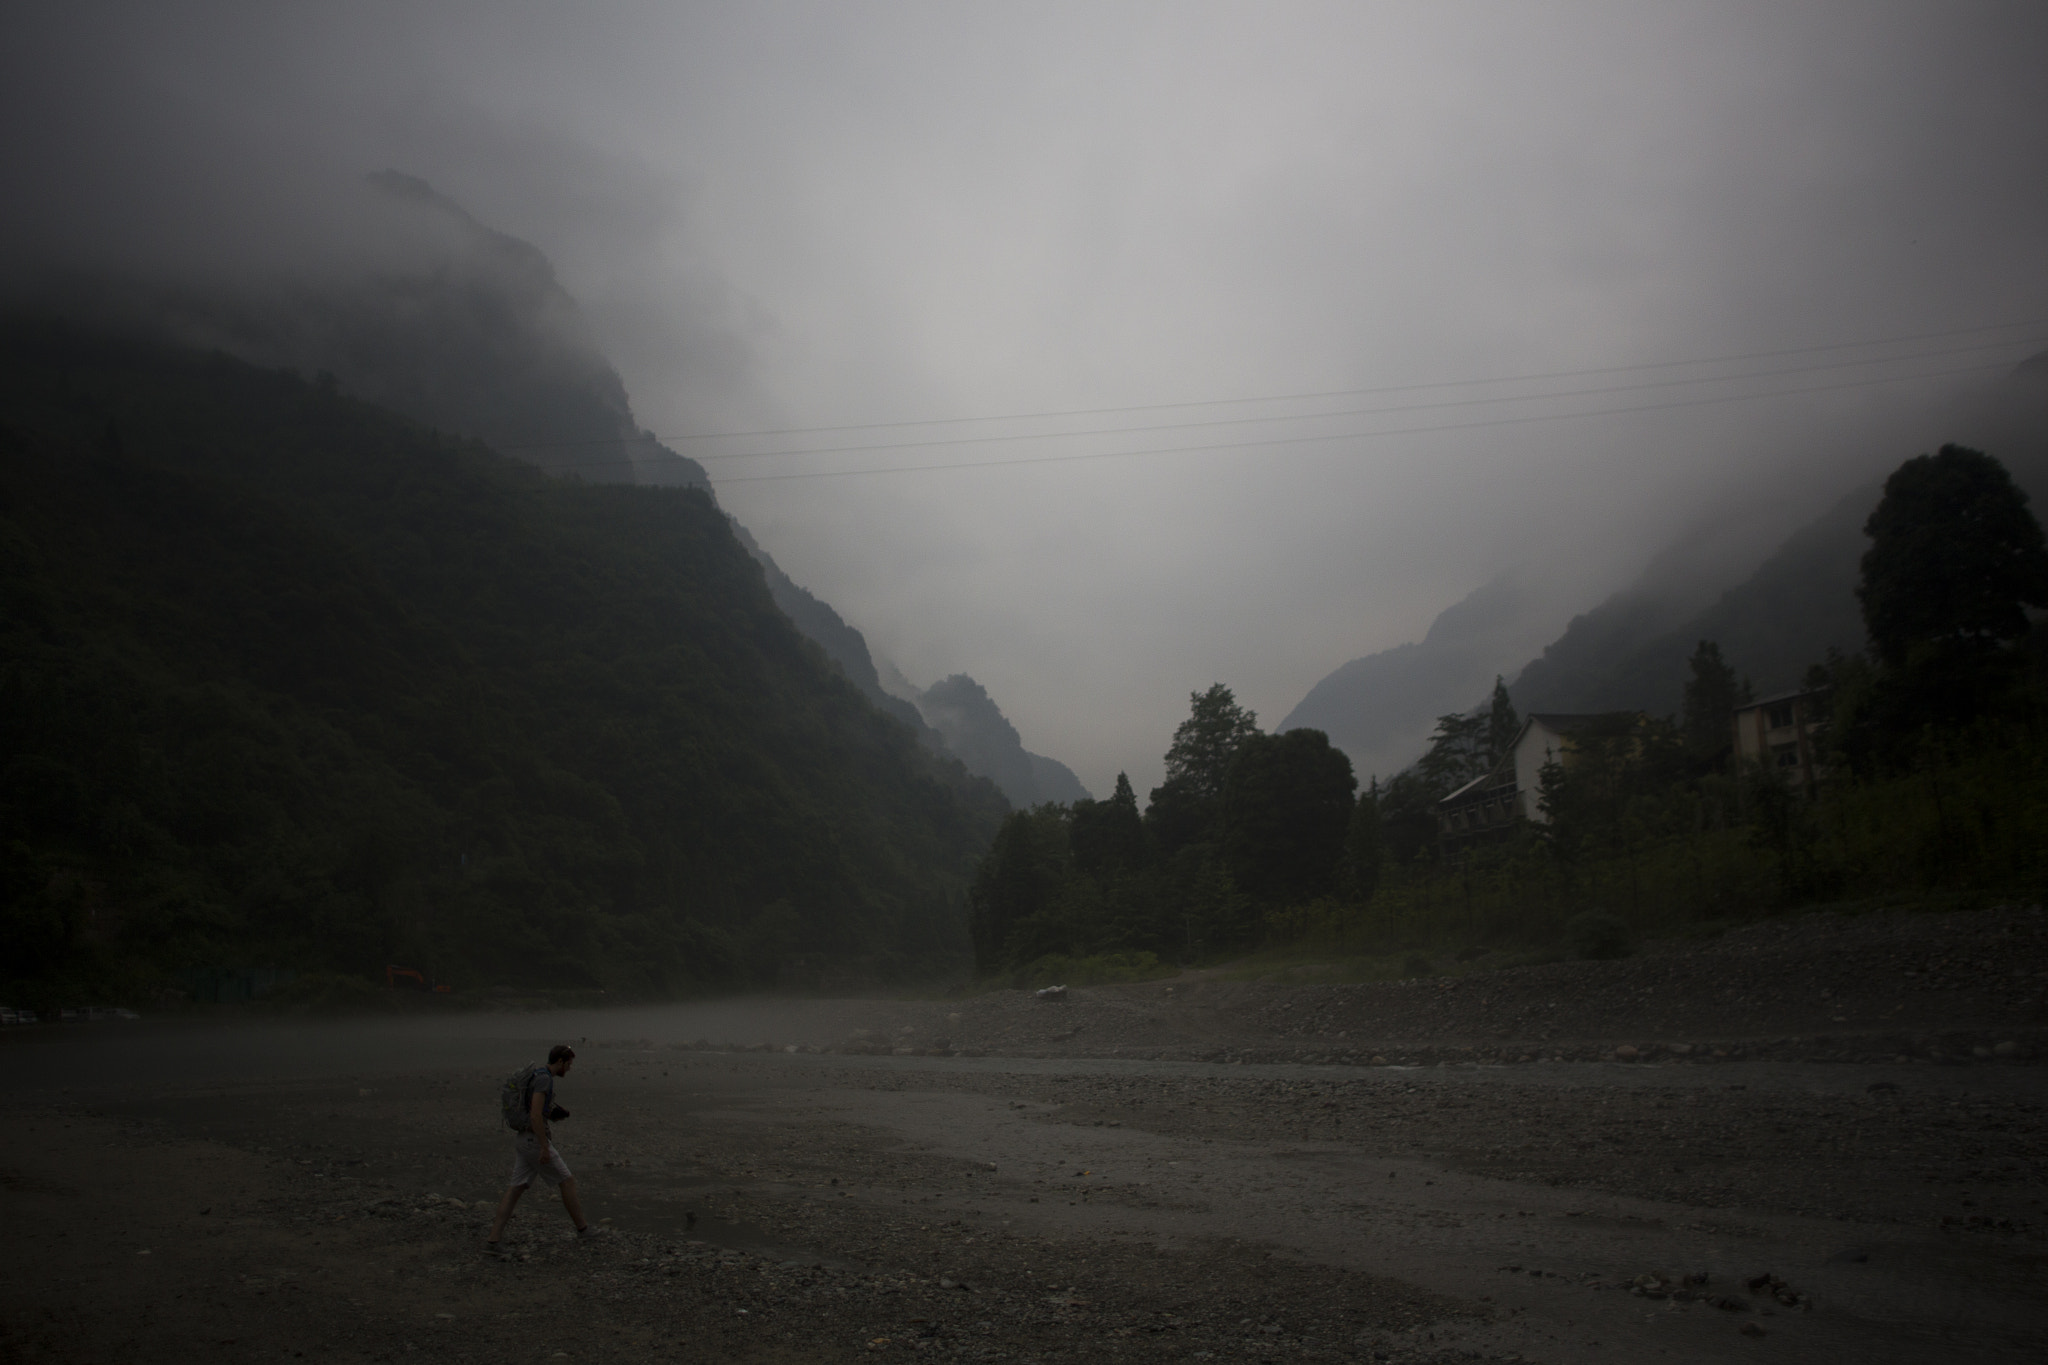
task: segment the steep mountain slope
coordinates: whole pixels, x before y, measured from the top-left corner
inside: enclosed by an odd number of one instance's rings
[[[1854,592],[1865,541],[1861,528],[1881,494],[1881,478],[1858,488],[1789,537],[1732,587],[1717,588],[1718,532],[1707,528],[1667,548],[1633,585],[1572,620],[1561,635],[1520,668],[1504,640],[1516,610],[1508,583],[1491,584],[1441,614],[1423,641],[1351,661],[1318,682],[1278,728],[1322,728],[1365,772],[1397,770],[1413,760],[1434,716],[1477,705],[1496,672],[1509,677],[1515,703],[1523,712],[1640,709],[1667,715],[1680,709],[1689,657],[1701,640],[1717,641],[1725,658],[1763,694],[1789,689],[1831,649],[1860,650],[1865,634]],[[2040,509],[2048,495],[2048,352],[2023,362],[2006,380],[1957,399],[1933,424],[1957,441],[1998,455]]]
[[[147,286],[99,281],[71,288],[57,306],[69,317],[88,312],[103,322],[198,348],[221,350],[259,366],[333,375],[344,391],[437,428],[472,435],[527,462],[589,481],[709,487],[703,468],[640,430],[621,379],[594,341],[576,300],[560,285],[549,258],[534,245],[486,226],[422,180],[386,171],[364,180],[347,228],[360,239],[355,254],[340,262],[316,258],[291,282]]]
[[[1808,665],[1820,661],[1831,647],[1849,653],[1863,648],[1865,632],[1855,592],[1867,539],[1861,528],[1882,495],[1882,480],[1875,480],[1846,495],[1837,505],[1789,537],[1754,573],[1704,606],[1673,621],[1657,608],[1656,595],[1640,586],[1573,620],[1563,636],[1513,677],[1511,692],[1520,709],[1578,711],[1628,708],[1668,715],[1680,709],[1689,656],[1702,639],[1719,643],[1723,657],[1763,695],[1796,687]],[[1957,402],[1941,419],[1957,443],[1986,450],[1999,458],[2031,497],[2038,517],[2048,489],[2048,357],[2035,357],[2018,368],[2006,381]]]
[[[0,982],[210,965],[273,965],[370,973],[403,961],[453,980],[674,990],[692,981],[769,980],[789,955],[825,951],[894,971],[964,953],[964,880],[1005,809],[999,794],[880,713],[774,606],[761,572],[704,491],[566,483],[308,382],[210,356],[17,324],[0,335],[0,820],[11,833],[0,857]]]
[[[1511,644],[1525,605],[1507,580],[1497,578],[1439,614],[1422,642],[1406,644],[1347,662],[1317,683],[1276,727],[1276,733],[1305,728],[1322,730],[1362,773],[1393,772],[1406,765],[1440,713],[1465,708],[1483,698]]]
[[[62,300],[65,313],[87,310],[109,325],[226,352],[257,365],[332,376],[339,389],[443,430],[470,435],[527,464],[587,482],[711,488],[703,468],[640,429],[621,379],[593,340],[575,299],[561,286],[546,255],[530,243],[491,228],[420,179],[387,171],[365,180],[355,228],[365,235],[364,258],[330,274],[313,273],[290,289],[87,287]],[[775,604],[838,665],[871,703],[938,749],[945,743],[912,703],[883,689],[864,636],[824,601],[795,582],[736,520],[733,531],[762,568]],[[1079,790],[1077,781],[1063,785],[1053,763],[1047,790]],[[970,741],[975,755],[1001,751]]]
[[[932,747],[943,747],[943,741],[928,726],[915,705],[884,690],[863,634],[841,618],[835,609],[794,582],[736,519],[730,519],[735,536],[761,566],[772,598],[800,632],[819,645],[854,685],[879,709],[907,725]],[[994,777],[969,765],[969,771],[984,777]]]
[[[991,779],[1017,809],[1026,809],[1037,804],[1088,799],[1089,794],[1072,771],[1055,760],[1025,751],[1019,734],[979,683],[965,674],[955,674],[924,690],[916,702],[927,723],[944,739],[947,750],[959,757],[969,772]]]
[[[1075,801],[1093,799],[1091,794],[1073,771],[1064,764],[1052,758],[1026,751],[1040,801],[1045,801],[1069,804]]]
[[[1636,708],[1660,715],[1676,713],[1681,706],[1688,659],[1701,639],[1719,643],[1723,657],[1763,695],[1796,687],[1807,666],[1822,660],[1830,648],[1852,653],[1862,646],[1864,632],[1855,592],[1860,557],[1865,546],[1861,528],[1882,492],[1874,484],[1857,490],[1790,538],[1744,581],[1674,625],[1646,604],[1643,593],[1626,593],[1573,620],[1563,636],[1517,674],[1510,692],[1523,711],[1586,711]]]

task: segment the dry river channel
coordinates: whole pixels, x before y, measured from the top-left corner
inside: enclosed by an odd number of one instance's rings
[[[5,1035],[10,1117],[0,1152],[0,1361],[796,1361],[900,1358],[976,1361],[2041,1361],[2048,1352],[2048,1165],[2042,1067],[2023,1060],[1817,1062],[1758,1055],[1693,1058],[1351,1064],[1088,1055],[960,1055],[964,1050],[741,1044],[746,1039],[911,1030],[897,1018],[959,1019],[973,1004],[756,1000],[707,1006],[264,1024],[179,1021],[44,1027]],[[522,1204],[497,1255],[483,1241],[511,1159],[495,1100],[503,1075],[565,1038],[579,1048],[558,1137],[601,1238],[576,1240],[558,1202],[538,1190]]]

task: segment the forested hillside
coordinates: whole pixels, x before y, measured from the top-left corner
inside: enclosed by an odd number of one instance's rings
[[[1525,711],[1641,710],[1664,717],[1680,711],[1691,656],[1702,639],[1716,642],[1723,657],[1762,695],[1796,688],[1807,669],[1834,650],[1850,655],[1864,648],[1864,629],[1854,592],[1860,558],[1867,545],[1863,525],[1881,495],[1874,478],[1789,536],[1740,581],[1705,574],[1702,566],[1716,562],[1712,545],[1698,536],[1667,547],[1636,582],[1578,616],[1533,659],[1511,647],[1516,584],[1502,579],[1444,610],[1423,641],[1352,660],[1318,681],[1278,728],[1321,728],[1366,771],[1402,770],[1426,745],[1418,738],[1438,716],[1479,706],[1494,675],[1508,677],[1515,704]],[[1962,396],[1940,418],[1940,427],[1999,455],[2037,504],[2048,497],[2048,355],[2036,356],[1987,389]]]
[[[1655,593],[1627,590],[1574,620],[1563,635],[1511,678],[1514,701],[1525,710],[1587,711],[1634,708],[1665,716],[1679,709],[1691,653],[1702,639],[1718,642],[1722,655],[1764,695],[1797,687],[1805,670],[1833,649],[1849,654],[1864,649],[1865,633],[1855,594],[1859,562],[1868,545],[1863,526],[1882,493],[1874,479],[1787,538],[1752,574],[1697,610],[1681,614],[1665,611]],[[2041,378],[2048,357],[2035,357],[1986,391],[1961,399],[1942,420],[1966,442],[1995,452],[2038,505],[2048,494],[2048,384]]]
[[[1438,614],[1422,640],[1350,660],[1317,682],[1276,728],[1276,733],[1297,729],[1318,729],[1349,755],[1360,773],[1395,772],[1409,763],[1437,717],[1452,705],[1466,705],[1482,696],[1528,629],[1521,623],[1528,604],[1512,583],[1504,578],[1491,581]]]
[[[983,687],[967,674],[954,674],[920,693],[917,705],[925,720],[942,738],[948,750],[959,757],[969,771],[986,776],[998,785],[1012,805],[1021,810],[1045,802],[1063,803],[1090,799],[1090,795],[1072,771],[1056,760],[1026,750],[1017,731]]]
[[[1857,564],[1867,545],[1862,528],[1881,492],[1875,484],[1846,496],[1836,507],[1795,533],[1750,576],[1704,608],[1672,626],[1639,608],[1637,598],[1625,593],[1573,620],[1565,633],[1515,677],[1512,694],[1524,710],[1585,711],[1636,709],[1667,716],[1678,713],[1687,676],[1686,661],[1701,639],[1712,640],[1762,696],[1795,688],[1806,669],[1834,650],[1851,654],[1864,646],[1864,629],[1855,596]]]
[[[146,986],[181,966],[275,966],[368,974],[402,961],[460,985],[597,985],[648,992],[771,979],[792,955],[827,951],[887,975],[965,955],[965,879],[1003,814],[1002,797],[879,712],[774,606],[760,571],[704,491],[565,482],[293,376],[209,355],[13,323],[0,332],[0,806],[5,833],[1,982],[26,995],[56,980]]]

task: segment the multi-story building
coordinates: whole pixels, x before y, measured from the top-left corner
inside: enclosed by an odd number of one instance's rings
[[[1618,727],[1640,722],[1639,713],[1531,713],[1505,754],[1489,772],[1443,797],[1436,805],[1440,835],[1448,841],[1504,833],[1521,821],[1545,825],[1550,819],[1539,803],[1542,767],[1553,761],[1569,766],[1572,760],[1573,735],[1595,726]]]
[[[1809,797],[1827,773],[1818,760],[1818,738],[1826,722],[1826,690],[1803,690],[1773,695],[1737,709],[1733,714],[1734,750],[1738,764],[1745,762],[1766,766],[1780,773],[1789,782]]]

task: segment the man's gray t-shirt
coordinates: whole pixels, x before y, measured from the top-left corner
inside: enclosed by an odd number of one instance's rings
[[[554,1089],[555,1075],[545,1066],[536,1064],[526,1083],[522,1093],[521,1122],[518,1132],[532,1132],[531,1114],[533,1095],[539,1094],[545,1097],[542,1109],[543,1114],[552,1112],[554,1105]]]

